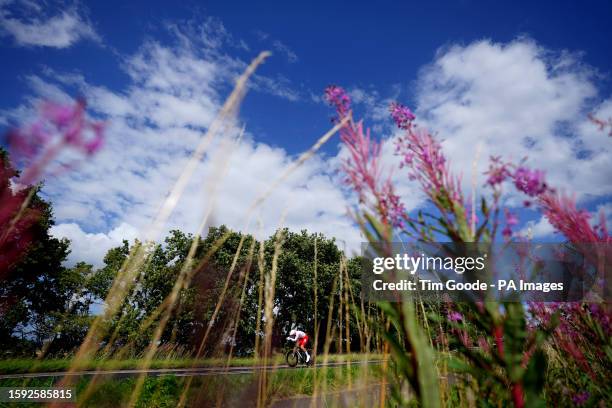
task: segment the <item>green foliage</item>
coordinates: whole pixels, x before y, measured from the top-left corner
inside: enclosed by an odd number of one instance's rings
[[[315,239],[317,242],[317,296],[320,301],[317,313],[317,321],[325,323],[328,315],[327,298],[331,295],[334,277],[339,274],[341,253],[333,240],[330,240],[319,234],[310,234],[303,230],[299,234],[285,230],[283,235],[284,240],[278,262],[277,281],[275,307],[278,311],[275,330],[277,330],[278,336],[282,336],[290,331],[292,327],[298,326],[314,338],[314,322],[315,318],[314,307],[314,253]],[[273,252],[273,237],[266,244],[266,255],[267,265],[270,265]]]
[[[440,403],[438,376],[436,368],[434,351],[422,326],[417,317],[414,298],[405,297],[399,302],[394,303],[386,302],[379,302],[378,305],[393,328],[386,327],[382,322],[378,322],[378,329],[382,334],[389,345],[395,367],[394,374],[398,374],[392,384],[392,394],[396,403],[402,405],[408,404],[401,392],[403,383],[402,379],[407,379],[423,407],[437,407]],[[380,256],[389,256],[392,237],[390,226],[381,223],[372,215],[366,213],[360,223],[364,232],[377,251]]]
[[[223,226],[210,228],[206,237],[201,239],[178,231],[171,231],[162,244],[153,246],[149,257],[139,272],[138,283],[122,303],[117,314],[107,323],[102,346],[109,345],[111,353],[122,349],[141,350],[148,345],[164,304],[181,272],[191,245],[197,240],[193,268],[188,271],[190,284],[180,290],[178,304],[173,307],[170,319],[161,337],[161,343],[182,346],[192,351],[198,348],[208,326],[212,324],[216,329],[210,331],[206,343],[208,352],[224,352],[232,344],[226,340],[232,335],[238,311],[240,311],[233,352],[238,355],[248,355],[254,352],[257,322],[258,290],[261,277],[255,254],[249,255],[255,242],[253,237],[240,234]],[[314,291],[315,240],[317,248],[317,270],[316,295],[319,300],[316,319],[321,327],[326,327],[329,313],[329,296],[339,296],[338,291],[332,293],[333,282],[340,272],[341,252],[334,241],[318,234],[286,232],[278,261],[276,289],[274,308],[276,315],[273,336],[273,347],[280,347],[290,329],[298,326],[309,333],[313,340],[315,333]],[[92,271],[81,265],[73,269],[87,275],[86,298],[100,301],[106,297],[113,282],[132,249],[127,241],[123,245],[109,250],[100,269]],[[360,262],[354,260],[347,263],[355,297],[359,297]],[[274,251],[274,235],[264,242],[264,268],[270,268]],[[350,336],[356,343],[358,335],[353,315]],[[319,329],[319,345],[324,344],[325,332]],[[215,321],[211,323],[212,315],[219,301],[220,305]],[[228,273],[237,253],[236,264],[232,274]],[[239,300],[244,289],[245,297],[242,305]],[[227,289],[223,291],[227,279]]]
[[[2,284],[0,288],[0,342],[3,346],[1,353],[5,355],[32,353],[51,343],[56,351],[71,349],[80,343],[86,330],[88,310],[79,297],[82,280],[89,271],[83,264],[71,269],[62,266],[69,252],[69,242],[51,237],[49,230],[53,223],[51,205],[39,196],[40,187],[31,187],[15,192],[10,185],[10,179],[18,173],[11,168],[5,151],[0,151],[1,168],[0,177],[0,196],[3,204],[0,213],[7,222],[0,225],[0,259]],[[61,336],[56,329],[60,325],[66,328],[65,335]],[[28,204],[22,209],[22,203]]]
[[[139,267],[134,284],[119,305],[118,312],[102,323],[100,349],[109,356],[119,352],[124,355],[134,355],[148,346],[154,331],[165,312],[170,314],[160,339],[160,347],[170,346],[191,352],[199,348],[206,334],[206,353],[223,353],[231,346],[235,355],[249,355],[253,353],[257,334],[258,297],[261,274],[258,265],[255,239],[220,226],[210,228],[205,238],[173,230],[160,244],[151,244],[146,261]],[[49,230],[53,223],[51,206],[39,197],[37,188],[22,190],[18,198],[10,187],[10,178],[18,174],[10,166],[7,155],[2,151],[2,176],[0,182],[2,197],[15,199],[7,220],[19,219],[25,222],[12,229],[8,225],[0,226],[1,250],[5,252],[21,246],[25,248],[3,273],[3,284],[0,288],[0,338],[5,356],[26,355],[62,355],[73,352],[85,338],[94,316],[92,312],[99,312],[134,248],[144,243],[123,241],[122,245],[107,251],[102,268],[96,268],[82,262],[70,267],[63,266],[69,251],[69,242],[51,237]],[[355,312],[351,314],[348,322],[339,323],[347,309],[329,311],[331,298],[338,305],[345,301],[348,291],[341,293],[339,287],[333,288],[341,273],[349,275],[352,297],[359,299],[360,263],[348,261],[346,272],[341,271],[342,254],[334,240],[304,231],[297,233],[285,230],[283,244],[279,256],[274,304],[275,322],[272,342],[273,347],[281,347],[290,328],[299,327],[308,332],[313,342],[316,336],[315,320],[318,324],[318,345],[324,345],[327,324],[344,334],[345,326],[351,327],[346,342],[359,343]],[[275,242],[275,234],[264,242],[264,271],[271,268]],[[168,307],[167,300],[181,274],[186,277],[186,284],[179,289],[177,302]],[[195,249],[190,267],[184,268],[192,244]],[[24,201],[29,204],[21,216],[17,212]],[[317,269],[316,283],[314,274],[315,264]],[[315,298],[318,302],[315,314]],[[27,241],[18,241],[25,236]]]

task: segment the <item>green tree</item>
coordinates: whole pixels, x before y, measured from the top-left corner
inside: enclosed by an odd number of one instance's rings
[[[4,345],[3,353],[30,353],[42,347],[44,343],[54,336],[60,317],[67,313],[70,302],[75,292],[74,280],[69,277],[72,272],[62,265],[69,253],[69,241],[56,239],[50,235],[49,229],[54,224],[51,205],[39,196],[40,186],[32,186],[17,190],[12,184],[12,179],[18,175],[10,163],[7,153],[0,149],[0,277],[2,281],[0,288],[0,343]]]

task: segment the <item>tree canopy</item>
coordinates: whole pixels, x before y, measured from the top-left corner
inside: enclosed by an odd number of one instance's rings
[[[324,345],[326,329],[341,330],[343,310],[340,305],[349,292],[341,293],[343,280],[350,279],[351,295],[359,295],[359,262],[345,260],[335,241],[317,233],[282,231],[261,242],[250,236],[221,226],[210,228],[206,236],[199,237],[177,230],[171,231],[163,242],[151,245],[147,260],[140,266],[135,283],[119,307],[119,312],[103,323],[105,337],[99,340],[108,352],[123,350],[138,351],[146,347],[166,307],[165,303],[185,265],[190,249],[195,241],[195,252],[188,271],[188,284],[182,287],[160,339],[161,344],[192,354],[204,344],[207,354],[231,351],[239,355],[253,354],[258,337],[262,338],[263,317],[261,296],[265,274],[271,271],[278,237],[282,237],[275,272],[277,276],[273,304],[275,322],[272,341],[274,346],[281,346],[284,338],[292,328],[301,328]],[[0,262],[2,277],[0,289],[0,338],[5,356],[39,353],[69,354],[82,342],[93,319],[105,307],[104,300],[134,247],[143,243],[126,241],[108,251],[99,269],[81,261],[69,268],[65,263],[70,250],[70,241],[51,236],[50,229],[54,222],[51,204],[40,197],[40,185],[18,189],[11,180],[19,174],[11,167],[7,153],[1,151],[0,193],[2,197],[0,237]],[[348,343],[359,335],[356,326],[349,321]],[[334,297],[336,307],[330,314],[329,308]]]

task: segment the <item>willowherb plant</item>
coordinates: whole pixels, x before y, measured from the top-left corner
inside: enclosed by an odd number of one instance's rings
[[[394,208],[400,208],[402,223],[391,222],[384,191],[394,191],[390,178],[380,182],[380,145],[366,131],[364,136],[362,121],[343,130],[343,141],[351,154],[350,159],[343,164],[348,184],[357,192],[362,202],[373,199],[366,207],[365,220],[358,216],[362,229],[369,240],[379,248],[389,247],[372,241],[391,240],[393,226],[398,233],[419,241],[433,241],[446,238],[456,243],[473,242],[490,245],[496,240],[500,210],[505,214],[505,226],[500,236],[509,241],[518,222],[517,215],[500,206],[503,182],[510,181],[517,190],[528,196],[524,206],[531,206],[533,201],[553,226],[573,243],[610,243],[610,237],[602,217],[598,226],[590,226],[588,212],[577,209],[574,200],[562,195],[546,184],[544,171],[530,169],[522,163],[517,165],[503,161],[501,157],[491,157],[486,183],[493,191],[492,204],[482,197],[478,223],[474,210],[469,223],[459,177],[453,175],[440,144],[432,134],[418,126],[410,109],[398,103],[391,103],[390,116],[405,133],[396,140],[396,154],[401,157],[401,167],[408,168],[408,179],[415,180],[438,214],[421,213],[416,218],[408,217],[398,197],[394,195]],[[543,347],[550,335],[563,341],[571,331],[563,329],[570,323],[557,326],[559,311],[544,313],[549,308],[532,309],[532,315],[538,315],[542,324],[535,326],[529,325],[523,303],[487,301],[458,305],[459,311],[447,306],[445,326],[450,327],[450,344],[459,351],[461,358],[452,361],[452,367],[476,377],[488,397],[507,398],[517,407],[542,404],[547,362]],[[385,303],[380,305],[402,338],[401,344],[393,340],[386,329],[382,329],[395,352],[394,359],[399,368],[405,367],[421,357],[415,349],[416,344],[427,348],[430,344],[419,344],[402,323],[407,311],[414,310],[409,299],[406,307]],[[340,87],[331,87],[326,90],[327,99],[335,106],[339,117],[350,115],[350,100]],[[418,378],[426,373],[405,369],[404,374],[412,385],[424,406],[437,405],[431,398],[424,401],[422,384],[438,380]],[[587,320],[601,333],[606,333],[604,327],[609,328],[609,312],[601,307],[599,317]],[[581,365],[586,361],[578,346],[566,340],[560,347],[575,357]],[[408,313],[409,327],[418,333],[415,316]],[[584,308],[574,308],[575,317],[571,321],[582,320]],[[612,356],[612,349],[608,343],[606,353]],[[443,320],[438,313],[434,320]]]
[[[381,163],[381,145],[371,138],[369,130],[364,130],[362,121],[354,123],[350,109],[350,99],[341,87],[329,86],[325,92],[328,102],[336,108],[337,120],[350,118],[340,130],[340,136],[350,154],[350,159],[343,162],[343,169],[347,176],[346,183],[357,192],[360,202],[365,205],[364,216],[356,215],[364,232],[370,241],[376,244],[383,243],[377,247],[380,252],[388,255],[392,238],[391,234],[394,227],[403,228],[403,221],[408,221],[403,205],[396,194],[389,175],[383,175]],[[439,405],[439,393],[433,351],[428,343],[424,332],[418,323],[413,301],[402,303],[380,303],[379,307],[383,310],[389,322],[400,336],[400,342],[388,328],[380,327],[381,333],[391,347],[391,352],[398,372],[408,380],[424,407],[434,407]],[[396,400],[401,402],[401,384],[395,383],[392,392]]]
[[[503,394],[503,389],[509,389],[509,397],[517,407],[525,406],[527,394],[532,402],[540,399],[541,389],[525,390],[525,377],[534,375],[537,371],[536,367],[542,364],[542,354],[538,353],[532,360],[533,353],[527,353],[536,339],[528,336],[524,313],[520,303],[502,305],[492,301],[462,305],[465,314],[449,310],[447,325],[451,328],[451,343],[463,355],[463,361],[453,361],[454,367],[463,372],[468,372],[480,380],[480,384],[498,383],[488,391]],[[417,234],[410,234],[420,240],[432,241],[440,235],[456,243],[480,242],[490,246],[496,235],[498,207],[500,191],[494,192],[493,213],[483,197],[481,207],[481,222],[478,228],[469,228],[466,207],[461,190],[461,178],[453,175],[439,143],[430,132],[418,127],[413,121],[413,114],[408,121],[403,113],[410,111],[396,103],[391,105],[391,115],[397,126],[406,132],[396,140],[396,150],[409,170],[408,177],[416,181],[438,211],[438,215],[430,215],[431,222],[419,217],[420,222],[410,225]],[[497,186],[507,178],[511,178],[530,192],[541,187],[540,173],[533,173],[521,167],[514,171],[499,159],[494,159],[489,170],[488,185]],[[518,218],[505,208],[505,227],[501,235],[508,240],[512,234],[512,227],[518,224]],[[479,351],[474,351],[470,337],[478,337],[480,344],[495,344],[494,348],[483,348]],[[467,327],[473,327],[474,336],[469,335]],[[428,232],[433,229],[440,234],[435,236]]]
[[[47,100],[40,105],[38,117],[31,124],[9,131],[7,137],[10,148],[17,157],[25,158],[28,165],[19,179],[20,184],[27,185],[37,182],[47,168],[58,155],[66,148],[74,149],[88,156],[95,154],[103,146],[105,123],[89,120],[86,115],[86,101],[79,100],[73,104],[59,104]]]
[[[549,191],[539,195],[537,201],[544,215],[555,229],[560,232],[571,242],[575,244],[600,243],[612,243],[612,237],[609,233],[605,221],[605,214],[600,213],[598,222],[595,226],[590,223],[591,215],[588,211],[577,208],[575,198],[562,194]]]
[[[422,190],[439,212],[441,223],[442,232],[456,242],[465,242],[472,241],[472,232],[469,226],[464,198],[461,189],[461,178],[453,175],[450,170],[449,163],[443,152],[440,144],[431,133],[415,124],[415,115],[406,107],[397,103],[392,103],[390,107],[391,116],[398,128],[404,130],[404,134],[396,139],[396,154],[402,158],[400,166],[408,168],[408,178],[417,182]],[[409,225],[417,232],[420,239],[432,237],[427,231],[426,223],[420,222],[417,228],[414,223]]]
[[[7,271],[10,265],[17,261],[27,249],[31,240],[30,229],[39,219],[46,206],[31,202],[39,187],[33,185],[39,182],[51,164],[65,148],[73,148],[88,156],[95,154],[102,146],[104,138],[104,123],[87,120],[85,109],[85,102],[81,100],[72,105],[65,105],[47,101],[41,103],[37,118],[32,123],[10,130],[6,136],[11,152],[26,163],[25,169],[20,173],[13,169],[6,154],[0,155],[0,179],[10,181],[0,186],[0,252],[2,256],[0,260],[0,271]]]
[[[368,209],[377,213],[384,224],[401,228],[405,214],[405,209],[395,191],[389,174],[385,176],[381,161],[381,144],[371,138],[369,129],[364,130],[363,121],[354,122],[350,108],[350,98],[343,89],[337,86],[329,86],[324,93],[329,104],[335,107],[337,115],[336,122],[348,117],[348,121],[340,130],[340,136],[351,157],[343,162],[343,169],[347,177],[345,182],[352,187],[358,195],[360,200]]]
[[[588,303],[576,302],[552,303],[530,302],[529,311],[538,327],[547,327],[553,329],[551,341],[555,347],[558,358],[566,372],[578,370],[589,377],[588,387],[592,392],[582,390],[586,385],[570,375],[565,389],[574,389],[572,399],[573,403],[578,406],[585,405],[591,398],[609,401],[610,389],[609,373],[612,368],[612,314],[605,300],[605,293],[597,293],[589,292]],[[535,195],[535,202],[554,229],[563,234],[572,248],[582,255],[587,263],[595,267],[597,272],[595,287],[606,289],[605,265],[612,255],[610,245],[612,238],[608,231],[604,213],[600,211],[599,218],[595,224],[590,223],[592,216],[588,211],[578,208],[574,197],[546,188]]]

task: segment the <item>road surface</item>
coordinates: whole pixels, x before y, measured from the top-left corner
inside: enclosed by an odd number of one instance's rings
[[[258,371],[264,370],[269,371],[278,370],[295,369],[285,364],[274,366],[235,366],[225,367],[221,366],[213,367],[180,368],[139,369],[99,370],[87,370],[71,372],[44,372],[30,373],[8,374],[0,374],[0,379],[29,378],[79,376],[108,375],[118,377],[127,377],[139,375],[144,373],[150,376],[170,375],[174,375],[178,377],[197,376],[226,375],[230,375],[249,374]],[[379,364],[384,360],[369,360],[367,361],[359,360],[357,361],[319,363],[315,363],[315,368],[324,367],[331,367],[347,365],[370,364]]]

